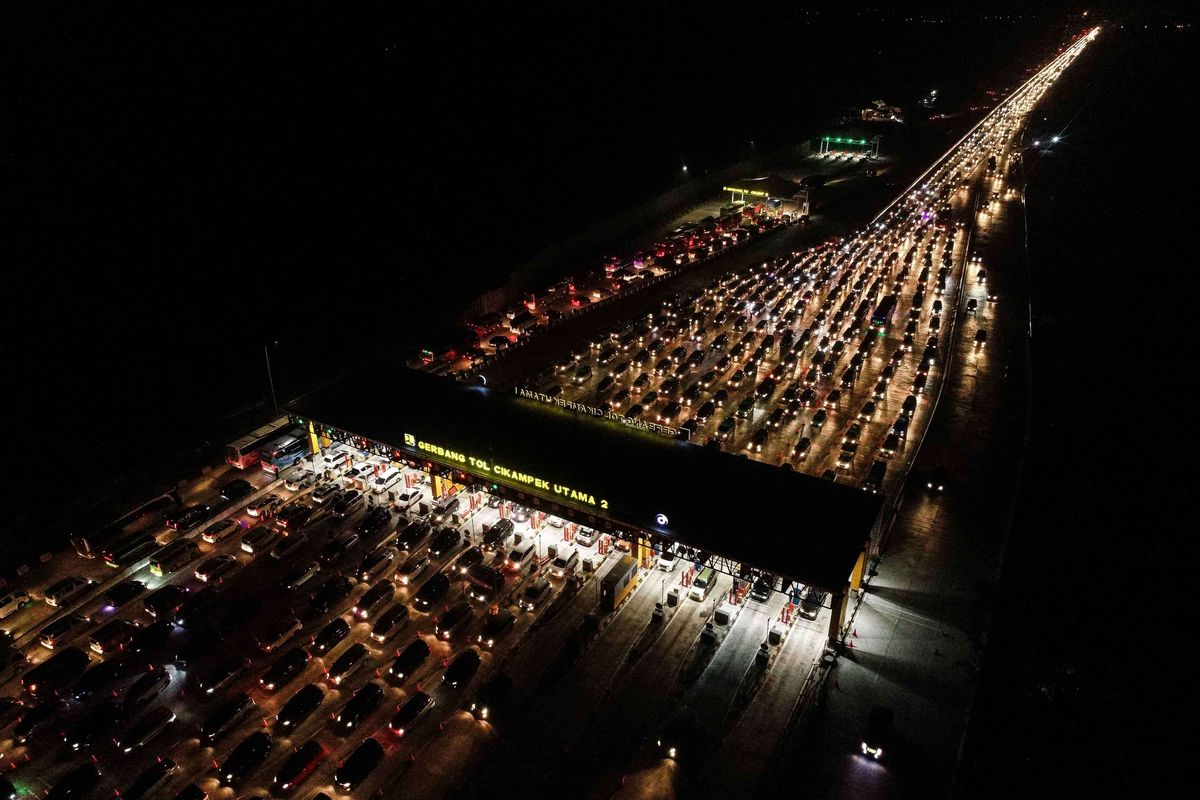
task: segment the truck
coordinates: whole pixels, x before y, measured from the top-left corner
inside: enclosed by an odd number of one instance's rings
[[[632,591],[636,584],[637,565],[635,559],[631,556],[627,555],[622,557],[608,569],[601,578],[600,587],[600,604],[602,612],[613,612]]]

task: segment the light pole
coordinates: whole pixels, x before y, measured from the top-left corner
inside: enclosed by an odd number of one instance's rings
[[[263,349],[268,375],[273,407],[278,410],[278,406],[269,356],[269,347],[272,345],[278,345],[278,341],[270,343],[264,344]]]

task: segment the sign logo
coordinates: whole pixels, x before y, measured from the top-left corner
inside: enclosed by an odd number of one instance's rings
[[[659,526],[664,527],[668,525],[669,519],[665,514],[659,513],[656,517],[656,522]]]
[[[416,440],[413,434],[405,433],[404,436],[405,446],[416,447]]]

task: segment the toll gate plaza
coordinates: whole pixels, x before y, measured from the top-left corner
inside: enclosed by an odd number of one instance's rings
[[[827,638],[832,645],[843,630],[848,594],[859,588],[883,503],[883,496],[703,447],[505,393],[405,369],[360,372],[290,403],[288,413],[308,432],[313,450],[340,442],[391,461],[428,471],[434,500],[454,493],[467,497],[465,510],[481,505],[485,493],[567,521],[566,536],[583,525],[624,541],[643,569],[674,543],[697,568],[708,567],[734,578],[734,590],[744,592],[757,578],[772,579],[773,590],[796,593],[800,587],[814,586],[828,593],[827,607],[832,610]]]

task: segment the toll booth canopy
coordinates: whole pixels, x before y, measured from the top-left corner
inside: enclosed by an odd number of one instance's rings
[[[835,589],[845,583],[872,532],[882,506],[882,497],[859,489],[626,426],[622,423],[425,373],[401,368],[375,368],[355,373],[290,403],[287,411],[320,433],[418,462],[449,469],[511,499],[593,528],[653,534],[659,542],[678,542],[806,584]]]

